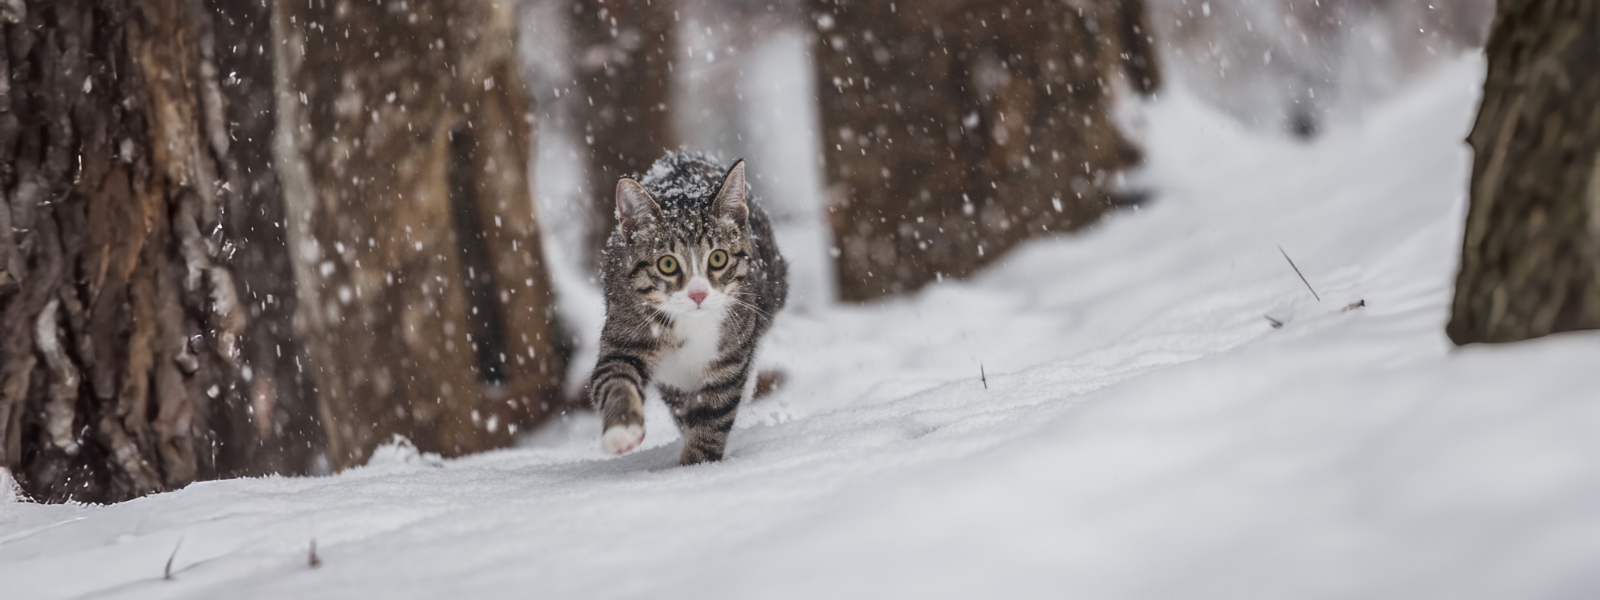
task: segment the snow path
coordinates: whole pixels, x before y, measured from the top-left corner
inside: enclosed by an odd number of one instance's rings
[[[1030,244],[975,281],[942,283],[915,297],[866,307],[833,307],[785,313],[767,346],[766,361],[787,369],[788,387],[744,410],[724,463],[675,468],[676,437],[659,405],[651,409],[644,450],[616,459],[601,457],[593,416],[575,417],[537,434],[529,446],[445,462],[391,445],[370,465],[329,478],[214,481],[113,506],[49,506],[0,501],[0,598],[435,598],[440,596],[574,598],[1082,597],[1087,598],[1256,597],[1572,597],[1600,595],[1600,335],[1574,334],[1514,346],[1452,350],[1442,335],[1456,259],[1470,153],[1461,141],[1471,124],[1483,64],[1476,58],[1453,63],[1365,122],[1307,145],[1255,136],[1178,93],[1145,109],[1151,184],[1160,194],[1149,208],[1116,216],[1085,235]],[[1324,298],[1315,302],[1278,253],[1281,243]],[[305,566],[313,538],[322,566]]]

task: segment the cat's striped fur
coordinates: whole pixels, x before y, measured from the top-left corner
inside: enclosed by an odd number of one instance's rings
[[[610,453],[625,453],[643,441],[643,389],[654,381],[671,410],[685,441],[678,461],[684,465],[720,460],[740,402],[748,396],[754,381],[754,358],[758,343],[787,299],[786,266],[775,244],[767,216],[747,193],[742,160],[726,171],[704,155],[679,152],[662,157],[641,180],[622,179],[617,187],[618,226],[609,238],[601,265],[607,311],[598,361],[590,380],[590,398],[603,417],[602,447]]]

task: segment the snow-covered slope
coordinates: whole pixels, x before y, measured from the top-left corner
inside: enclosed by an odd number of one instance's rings
[[[1151,598],[1549,598],[1600,596],[1600,335],[1571,334],[1513,346],[1452,349],[1442,335],[1457,252],[1469,155],[1463,139],[1473,115],[1482,61],[1467,58],[1435,74],[1361,125],[1307,145],[1254,136],[1177,92],[1142,110],[1151,159],[1145,182],[1159,192],[1153,205],[1114,217],[1085,235],[1030,244],[976,280],[938,284],[915,297],[866,307],[813,308],[783,315],[765,357],[788,372],[787,388],[746,408],[723,463],[678,469],[674,431],[654,408],[645,450],[618,459],[600,456],[593,416],[575,416],[536,435],[529,446],[446,462],[390,446],[371,465],[327,478],[225,480],[103,508],[0,502],[0,598],[343,598],[354,597],[717,598],[946,597]],[[1281,244],[1324,299],[1315,301],[1279,253]],[[307,566],[312,539],[322,565]]]

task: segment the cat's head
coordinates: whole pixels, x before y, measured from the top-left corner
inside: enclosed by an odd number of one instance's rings
[[[750,269],[753,258],[743,160],[738,162],[723,176],[721,185],[713,192],[696,194],[690,186],[663,192],[660,203],[641,183],[627,177],[619,181],[616,192],[617,216],[624,244],[611,250],[625,253],[616,265],[626,269],[621,280],[640,303],[677,318],[720,317],[727,308],[746,301],[740,298],[740,289]]]

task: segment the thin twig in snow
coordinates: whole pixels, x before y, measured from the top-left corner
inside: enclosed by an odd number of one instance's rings
[[[983,365],[980,361],[980,378],[983,384],[984,389],[987,389],[987,384],[986,375]]]
[[[172,567],[177,553],[180,547],[181,547],[182,537],[180,537],[169,557],[169,558],[165,565],[163,579],[169,581],[173,579],[172,572]]]
[[[1309,282],[1290,258],[1280,245],[1278,245],[1280,251],[1291,266],[1291,267],[1311,292],[1316,300],[1320,302],[1320,297],[1314,290]]]

